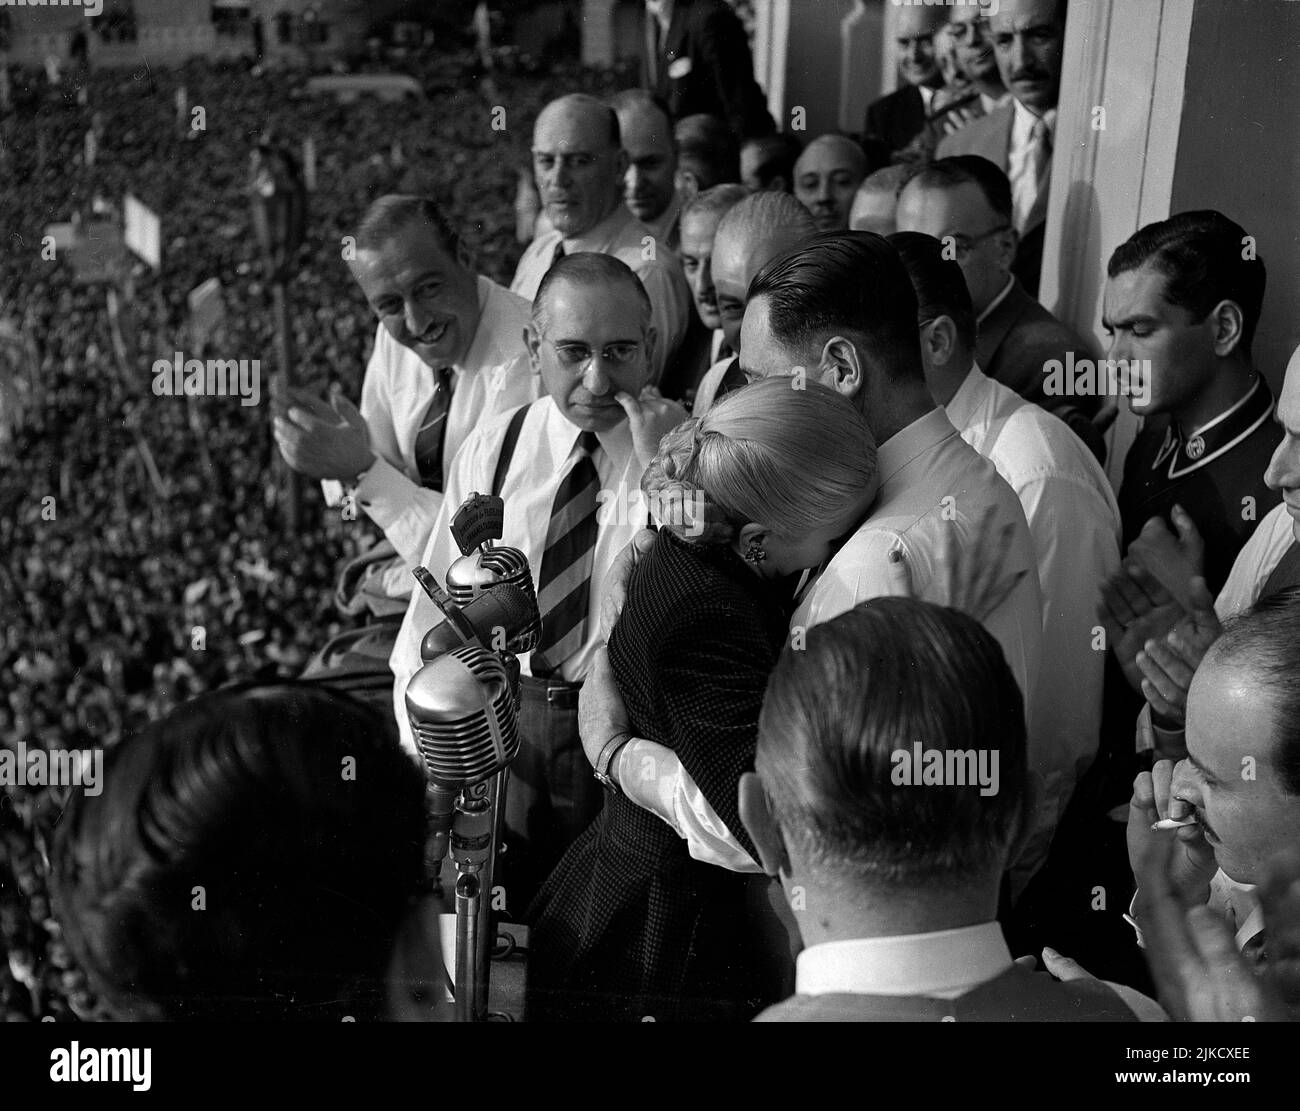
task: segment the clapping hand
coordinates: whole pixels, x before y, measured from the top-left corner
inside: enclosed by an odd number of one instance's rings
[[[359,411],[338,391],[332,395],[331,404],[302,390],[292,389],[285,400],[276,402],[273,425],[276,442],[283,457],[294,470],[311,478],[351,481],[371,465],[374,455],[369,445],[368,429]]]
[[[1141,691],[1155,712],[1168,721],[1183,724],[1186,699],[1193,675],[1210,646],[1223,631],[1204,578],[1197,576],[1192,579],[1186,613],[1163,638],[1148,640],[1134,660],[1142,674]]]

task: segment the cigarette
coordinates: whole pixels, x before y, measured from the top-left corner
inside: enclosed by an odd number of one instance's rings
[[[1158,821],[1151,826],[1151,830],[1170,830],[1196,824],[1196,820],[1193,816],[1182,820],[1177,820],[1169,818]]]

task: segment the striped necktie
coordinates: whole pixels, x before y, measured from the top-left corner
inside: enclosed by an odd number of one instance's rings
[[[416,435],[414,447],[417,468],[422,485],[426,488],[441,491],[443,484],[443,449],[445,441],[447,421],[454,381],[452,367],[441,367],[434,372],[436,383],[434,393]]]
[[[560,485],[553,504],[538,584],[538,604],[542,616],[540,642],[532,657],[532,673],[538,677],[547,677],[556,673],[562,663],[579,650],[585,641],[591,576],[597,533],[597,495],[600,483],[593,456],[600,447],[594,432],[582,432],[577,439],[578,457]]]

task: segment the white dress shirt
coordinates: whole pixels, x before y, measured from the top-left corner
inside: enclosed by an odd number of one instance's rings
[[[661,375],[670,355],[680,347],[693,311],[693,302],[677,255],[657,240],[649,228],[636,220],[620,202],[608,217],[584,235],[565,239],[553,228],[537,236],[525,251],[518,265],[510,290],[532,302],[543,276],[553,263],[556,245],[563,241],[565,253],[592,252],[612,255],[627,264],[641,280],[652,305],[652,323],[658,336],[653,366],[656,382]],[[648,261],[644,255],[652,247],[655,254]]]
[[[1040,221],[1042,210],[1039,190],[1046,191],[1046,176],[1040,177],[1035,168],[1033,156],[1033,130],[1039,118],[1018,100],[1013,100],[1013,118],[1008,155],[1008,176],[1012,189],[1014,226],[1021,234]],[[1042,117],[1047,126],[1049,141],[1055,141],[1056,112],[1053,108]],[[1050,155],[1046,166],[1050,167]]]
[[[917,934],[863,938],[821,943],[804,949],[796,958],[796,995],[815,995],[840,993],[898,997],[921,996],[948,1000],[956,999],[1007,972],[1014,962],[997,921],[977,925]],[[1167,1021],[1167,1017],[1157,1003],[1124,985],[1104,981],[1141,1021]]]
[[[544,397],[529,409],[500,492],[505,504],[502,544],[520,549],[530,563],[535,583],[541,568],[554,499],[576,453],[579,429],[567,420],[550,397]],[[625,419],[609,431],[596,434],[602,449],[594,457],[602,494],[589,597],[600,599],[606,574],[613,559],[647,523],[647,509],[639,487],[643,467],[635,453],[628,424]],[[450,518],[472,492],[489,493],[510,416],[504,415],[470,433],[451,466],[445,488],[446,494],[420,562],[444,585],[447,569],[461,554],[450,534]],[[406,684],[421,665],[420,642],[429,629],[444,619],[422,590],[415,589],[389,661],[395,676],[394,706],[404,746],[415,751],[404,702]],[[562,663],[558,677],[573,683],[584,680],[594,651],[600,646],[599,623],[592,615],[583,647]],[[531,652],[519,656],[523,674],[530,674]]]
[[[414,582],[409,573],[420,559],[443,501],[443,494],[421,486],[415,453],[415,438],[436,387],[435,373],[410,349],[397,343],[380,324],[363,385],[360,411],[365,418],[376,459],[355,489],[358,504],[384,532],[407,566],[395,569],[397,582],[385,583],[389,597],[408,597]],[[480,321],[464,358],[453,366],[453,387],[442,454],[444,475],[468,433],[479,424],[540,396],[540,377],[531,370],[522,334],[531,312],[529,303],[480,275],[478,279]]]
[[[1296,538],[1295,522],[1284,503],[1273,508],[1258,525],[1245,545],[1237,555],[1230,573],[1216,600],[1215,609],[1221,621],[1246,610],[1257,602],[1265,583]]]
[[[1036,555],[1043,606],[1042,664],[1031,710],[1032,730],[1047,773],[1045,802],[1054,806],[1059,820],[1076,781],[1093,761],[1099,744],[1105,651],[1095,647],[1096,610],[1104,581],[1119,567],[1120,515],[1114,492],[1096,459],[1061,420],[984,374],[976,363],[946,407],[947,415],[967,443],[991,462],[1016,493],[1025,512]]]

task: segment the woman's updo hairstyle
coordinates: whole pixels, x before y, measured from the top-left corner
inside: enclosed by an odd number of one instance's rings
[[[658,521],[682,538],[698,544],[731,544],[744,524],[760,523],[781,537],[797,537],[826,526],[877,486],[875,443],[864,417],[851,402],[836,392],[800,377],[763,378],[720,399],[701,417],[688,419],[661,439],[659,451],[642,478],[641,487]]]

